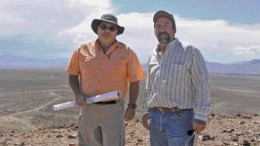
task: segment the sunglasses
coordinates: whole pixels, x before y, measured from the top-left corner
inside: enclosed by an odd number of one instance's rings
[[[98,26],[103,30],[107,30],[107,29],[111,31],[113,31],[117,30],[117,26],[115,25],[113,25],[109,27],[105,24],[102,24]]]

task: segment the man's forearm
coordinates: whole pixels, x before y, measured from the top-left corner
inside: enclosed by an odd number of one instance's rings
[[[78,76],[73,75],[69,75],[69,86],[70,86],[72,90],[75,95],[75,96],[80,93],[81,93],[80,89],[79,84]]]
[[[129,91],[129,103],[134,103],[135,105],[138,97],[139,91],[139,81],[135,81],[137,82],[130,82]]]

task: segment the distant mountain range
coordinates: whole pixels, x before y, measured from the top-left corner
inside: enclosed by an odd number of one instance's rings
[[[28,58],[19,56],[7,55],[0,55],[0,68],[40,68],[57,67],[66,67],[67,63],[68,63],[69,59],[46,59]]]
[[[5,55],[0,55],[0,68],[46,68],[50,67],[59,68],[59,67],[64,68],[66,67],[69,60],[70,59],[65,58],[61,59],[44,59],[28,58],[19,56]],[[260,74],[260,59],[255,59],[255,60],[233,63],[225,64],[213,62],[210,62],[206,61],[206,64],[208,69],[210,73],[224,73],[245,74]],[[147,70],[147,64],[143,64],[144,69]]]
[[[260,59],[255,59],[255,60],[240,62],[225,64],[213,62],[210,62],[206,61],[206,63],[209,73],[219,73],[236,74],[256,74],[260,75]],[[147,64],[144,64],[143,66],[146,71],[147,69]]]
[[[260,59],[256,59],[254,60],[241,62],[226,64],[217,63],[213,62],[206,62],[207,67],[210,73],[229,73],[246,74],[260,74]]]

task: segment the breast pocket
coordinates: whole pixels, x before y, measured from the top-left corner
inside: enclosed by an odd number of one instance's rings
[[[171,65],[169,74],[169,78],[172,80],[177,81],[175,82],[180,82],[186,75],[188,72],[188,66],[185,64],[175,64]]]
[[[119,74],[126,73],[127,69],[126,63],[126,59],[122,57],[118,56],[116,57],[115,57],[110,60],[109,59],[108,65],[109,66],[107,66],[110,72],[119,73]]]
[[[91,58],[87,56],[83,57],[80,58],[80,63],[79,63],[82,75],[83,76],[92,76],[94,72],[97,65],[97,60],[96,62],[95,58]]]
[[[124,73],[126,72],[126,66],[124,62],[117,61],[119,62],[111,62],[110,67],[110,71],[116,73],[121,73],[119,74]]]

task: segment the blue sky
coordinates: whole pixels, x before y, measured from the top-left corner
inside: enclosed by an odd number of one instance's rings
[[[159,9],[163,9],[180,15],[183,17],[199,19],[211,20],[218,19],[223,19],[227,20],[231,23],[240,23],[244,24],[259,23],[260,21],[260,8],[259,10],[260,5],[259,1],[255,0],[247,0],[249,1],[243,0],[203,0],[164,0],[160,1],[156,0],[116,0],[111,1],[117,8],[119,13],[125,13],[138,12],[142,13],[153,12],[157,11]]]
[[[103,13],[111,13],[117,16],[119,20],[119,24],[125,27],[125,31],[123,35],[118,36],[118,40],[124,42],[136,52],[142,63],[146,63],[150,52],[156,47],[157,41],[154,35],[152,17],[155,12],[162,9],[173,13],[176,20],[177,28],[177,32],[176,36],[182,41],[192,44],[200,50],[204,56],[205,60],[214,62],[229,63],[240,61],[246,61],[254,59],[260,59],[260,3],[256,0],[225,0],[216,0],[212,1],[200,0],[193,1],[183,0],[117,0],[39,0],[0,0],[0,56],[17,56],[30,58],[51,59],[69,59],[73,51],[83,42],[96,39],[97,36],[93,33],[90,26],[91,22],[94,18],[100,18]]]

